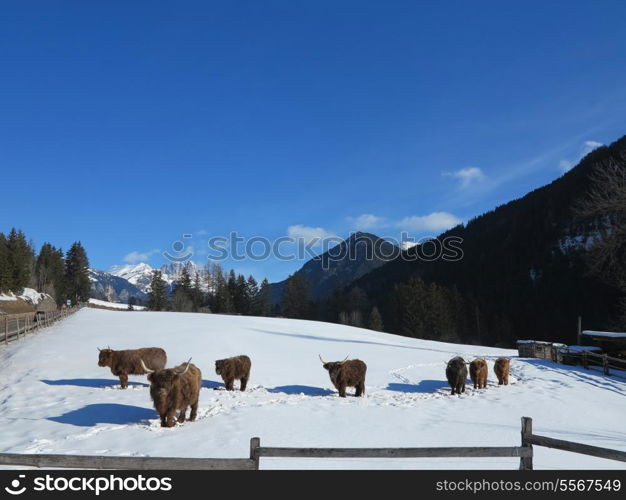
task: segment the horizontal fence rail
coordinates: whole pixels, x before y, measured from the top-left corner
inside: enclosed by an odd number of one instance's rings
[[[15,465],[42,468],[110,469],[149,470],[253,470],[257,468],[255,461],[251,459],[243,459],[237,458],[231,459],[197,458],[165,457],[127,457],[105,456],[70,455],[41,454],[37,455],[14,454],[0,454],[0,465]]]
[[[576,453],[607,459],[624,462],[626,462],[626,452],[572,442],[552,438],[538,435],[531,435],[528,439],[528,443],[535,445]]]
[[[307,458],[426,458],[435,457],[439,458],[458,457],[527,457],[532,455],[532,450],[528,448],[516,447],[434,447],[412,448],[293,448],[271,447],[259,447],[258,454],[262,457]]]

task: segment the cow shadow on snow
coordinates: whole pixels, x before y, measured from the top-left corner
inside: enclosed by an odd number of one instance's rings
[[[100,388],[111,387],[120,385],[119,379],[69,379],[49,380],[43,379],[40,381],[48,385],[59,386],[72,386],[85,387]],[[145,383],[129,381],[129,386],[138,387],[149,387],[149,385]]]
[[[449,389],[449,385],[446,381],[438,380],[421,380],[418,384],[402,383],[389,383],[386,389],[392,391],[407,393],[434,393],[442,389]]]
[[[47,418],[47,420],[60,423],[83,427],[90,427],[100,424],[114,424],[118,425],[142,423],[147,423],[148,420],[156,418],[157,416],[154,410],[142,407],[120,404],[106,403],[108,404],[93,404],[87,405],[79,409],[70,411],[62,415]]]
[[[326,396],[334,394],[334,391],[327,389],[317,387],[302,385],[287,385],[267,389],[268,392],[273,393],[282,393],[290,395],[298,395],[303,394],[309,396]]]
[[[202,380],[202,388],[212,389],[223,388],[225,387],[224,383],[211,380]]]

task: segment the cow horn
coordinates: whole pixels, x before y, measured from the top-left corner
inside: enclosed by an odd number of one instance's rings
[[[192,358],[190,358],[185,369],[181,372],[177,372],[178,375],[183,375],[188,371],[190,364]]]
[[[350,355],[346,356],[346,357],[341,363],[345,362],[348,358],[349,356]]]
[[[154,373],[154,370],[149,369],[145,364],[141,358],[140,360],[142,367],[148,374],[153,373]]]
[[[326,364],[326,360],[325,362],[321,357],[322,356],[318,354],[319,357],[321,362],[323,363],[321,364]]]
[[[103,350],[99,349],[101,348],[97,348],[97,349],[99,352]]]

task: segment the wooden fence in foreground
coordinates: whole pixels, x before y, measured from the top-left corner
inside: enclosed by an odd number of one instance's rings
[[[620,377],[626,377],[626,360],[609,356],[606,354],[600,354],[589,351],[582,351],[581,358],[582,365],[585,369],[589,369],[593,366],[601,368],[604,375],[612,375]],[[610,369],[617,370],[619,371],[611,373]]]
[[[532,418],[522,417],[521,446],[509,447],[432,447],[410,448],[312,448],[262,447],[259,438],[252,438],[250,442],[250,454],[248,458],[189,458],[167,457],[127,457],[37,454],[37,455],[0,453],[0,465],[53,468],[107,469],[156,470],[258,470],[261,457],[302,458],[313,458],[317,459],[334,458],[472,458],[481,457],[485,458],[520,457],[520,470],[533,470],[533,445],[545,447],[607,459],[626,462],[626,452],[593,446],[536,435],[532,433]]]
[[[21,339],[25,337],[27,333],[32,333],[42,328],[50,326],[54,323],[69,316],[84,306],[80,304],[72,307],[46,312],[37,312],[17,314],[0,315],[0,344],[7,344],[12,341]]]

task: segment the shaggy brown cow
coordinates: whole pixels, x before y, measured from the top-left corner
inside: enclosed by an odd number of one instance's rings
[[[175,424],[174,420],[178,411],[179,413],[177,419],[180,424],[184,422],[187,408],[191,405],[190,421],[196,420],[200,389],[202,384],[201,371],[194,365],[189,361],[174,368],[155,370],[150,370],[141,362],[148,375],[150,383],[150,394],[156,410],[160,415],[162,427],[173,427]]]
[[[226,390],[233,391],[235,378],[240,380],[240,390],[244,391],[250,376],[251,362],[250,358],[246,354],[225,359],[216,360],[215,365],[215,370],[217,374],[221,376],[225,384]]]
[[[451,394],[460,394],[465,391],[465,386],[468,373],[467,364],[462,357],[454,357],[447,363],[446,372],[446,376],[452,390]]]
[[[499,385],[508,385],[508,381],[510,366],[510,359],[506,358],[498,358],[494,365],[494,371],[498,379]]]
[[[365,389],[365,378],[367,366],[364,362],[358,359],[347,360],[347,358],[340,362],[327,362],[322,359],[320,354],[319,356],[324,368],[329,372],[330,378],[333,384],[339,392],[339,397],[346,397],[346,387],[355,387],[356,391],[354,396],[358,397],[364,395]]]
[[[469,370],[474,389],[486,388],[487,384],[488,372],[488,366],[486,360],[479,358],[472,361],[469,366]]]
[[[148,373],[141,367],[141,360],[143,359],[149,368],[156,370],[164,368],[166,364],[167,360],[166,352],[162,349],[157,347],[133,349],[134,350],[121,350],[117,351],[109,348],[105,349],[100,349],[98,365],[102,367],[108,366],[111,370],[112,374],[118,376],[120,380],[122,389],[128,388],[128,375],[142,375]]]

